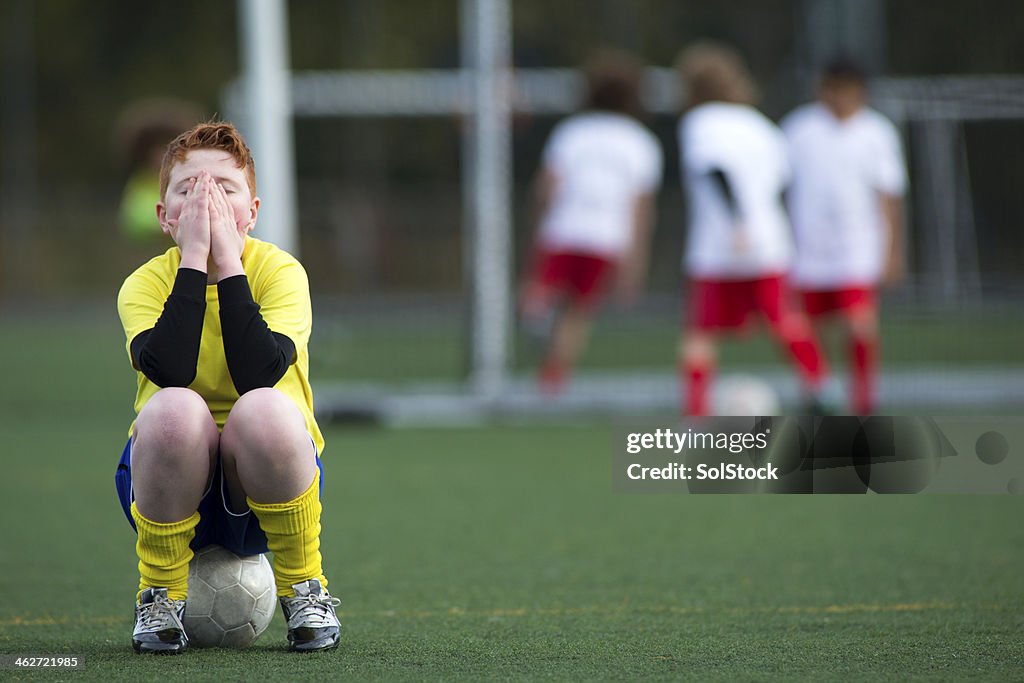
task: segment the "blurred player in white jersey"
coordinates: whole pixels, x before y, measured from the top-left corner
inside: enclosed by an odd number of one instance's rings
[[[690,210],[689,233],[683,265],[689,279],[689,310],[678,352],[684,414],[701,415],[708,413],[708,397],[717,362],[717,341],[723,333],[743,330],[753,314],[760,314],[798,369],[810,409],[818,408],[817,397],[825,375],[825,365],[810,324],[788,293],[786,278],[792,260],[792,237],[782,198],[791,176],[782,132],[753,106],[756,91],[743,61],[732,48],[704,41],[685,49],[676,62],[687,97],[687,109],[678,125],[683,180]]]
[[[849,340],[852,412],[863,415],[873,413],[879,342],[876,290],[880,284],[893,284],[903,275],[902,197],[906,186],[905,165],[898,132],[893,124],[880,113],[865,106],[865,78],[860,68],[850,60],[838,59],[825,69],[819,88],[818,101],[798,108],[785,118],[782,125],[788,141],[794,173],[788,200],[796,238],[796,257],[791,276],[794,286],[801,291],[804,307],[816,324],[836,314],[843,323]]]
[[[592,60],[587,69],[587,94],[583,110],[558,124],[548,139],[535,185],[537,226],[532,262],[519,306],[525,327],[536,334],[552,327],[539,377],[542,390],[553,395],[561,390],[586,343],[594,312],[613,281],[623,303],[630,303],[642,289],[646,277],[650,239],[655,212],[655,194],[662,178],[662,151],[656,137],[638,120],[641,110],[639,91],[642,68],[631,56],[608,52]]]

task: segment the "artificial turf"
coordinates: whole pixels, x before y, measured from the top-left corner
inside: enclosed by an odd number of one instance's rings
[[[611,480],[612,426],[600,423],[396,431],[327,427],[322,549],[332,592],[342,598],[343,640],[338,652],[302,656],[286,653],[281,616],[254,646],[244,651],[196,650],[171,659],[135,656],[130,641],[135,572],[134,538],[115,499],[112,475],[131,415],[132,378],[116,328],[94,348],[88,334],[49,334],[27,344],[18,328],[2,328],[0,346],[21,358],[0,391],[0,446],[6,471],[0,481],[0,513],[7,541],[0,555],[0,653],[83,655],[83,671],[0,672],[0,679],[157,680],[463,679],[924,680],[1024,680],[1024,527],[1024,498],[1012,496],[708,496],[612,494]]]

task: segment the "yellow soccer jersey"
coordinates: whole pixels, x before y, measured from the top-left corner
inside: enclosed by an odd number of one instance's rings
[[[288,396],[300,410],[319,453],[323,453],[324,439],[314,418],[312,393],[308,378],[308,345],[312,324],[312,315],[307,276],[301,264],[293,257],[270,243],[247,237],[242,256],[242,263],[254,300],[260,307],[260,313],[271,330],[287,336],[295,345],[296,359],[274,388]],[[154,327],[172,290],[180,261],[180,250],[175,246],[140,267],[126,279],[118,295],[118,311],[127,339],[126,347],[131,360],[131,342],[139,334]],[[223,346],[217,285],[213,284],[206,287],[206,306],[196,376],[189,388],[204,398],[218,426],[223,428],[229,412],[239,397],[229,372]],[[139,371],[135,409],[137,414],[160,388]]]

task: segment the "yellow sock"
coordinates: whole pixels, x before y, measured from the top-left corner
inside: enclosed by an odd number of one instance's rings
[[[168,597],[174,601],[187,598],[188,580],[188,568],[194,552],[189,548],[201,515],[197,512],[185,520],[169,523],[154,522],[142,516],[133,501],[130,510],[138,531],[137,549],[140,576],[139,597],[146,588],[159,587],[168,588]]]
[[[258,519],[268,541],[268,547],[274,556],[273,566],[278,597],[294,597],[293,585],[314,578],[318,578],[325,589],[328,583],[323,574],[321,554],[319,550],[321,525],[320,520],[322,508],[319,498],[319,469],[317,469],[312,483],[306,491],[292,501],[272,504],[259,504],[247,498],[248,505]]]

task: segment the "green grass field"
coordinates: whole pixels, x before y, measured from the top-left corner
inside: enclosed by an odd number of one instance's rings
[[[323,549],[332,592],[341,597],[345,631],[339,651],[306,657],[286,653],[280,615],[256,645],[246,651],[193,651],[176,658],[141,658],[131,652],[130,633],[135,574],[134,537],[116,502],[111,475],[130,419],[133,384],[114,319],[68,321],[55,318],[0,324],[0,354],[15,358],[0,391],[0,448],[7,471],[0,481],[0,511],[9,542],[0,554],[0,653],[85,655],[85,671],[31,673],[0,671],[0,679],[153,680],[463,679],[924,680],[1024,680],[1024,527],[1024,498],[1007,496],[628,496],[611,494],[611,427],[605,423],[399,431],[327,428]]]

